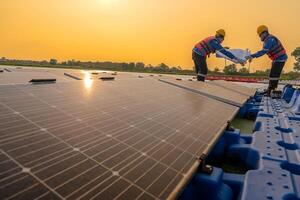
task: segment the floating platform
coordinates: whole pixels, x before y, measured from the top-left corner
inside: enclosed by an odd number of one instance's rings
[[[299,91],[290,86],[286,86],[283,91],[283,95],[281,99],[274,99],[257,95],[245,105],[246,112],[240,113],[245,116],[251,112],[250,116],[255,116],[255,122],[252,135],[241,134],[239,130],[226,131],[215,147],[210,156],[212,160],[222,157],[226,159],[237,158],[234,164],[238,165],[242,164],[248,169],[245,174],[239,174],[227,173],[217,167],[214,168],[215,172],[210,175],[200,172],[195,176],[190,184],[183,193],[180,199],[208,199],[229,200],[233,199],[248,200],[256,199],[293,200],[298,200],[300,196],[300,159],[299,155],[300,139],[300,100]]]
[[[100,81],[98,75],[74,70],[35,69],[12,68],[10,73],[0,73],[0,100],[0,199],[141,199],[181,199],[185,200],[202,199],[229,200],[268,199],[299,200],[299,160],[298,151],[300,143],[298,136],[299,131],[298,105],[300,101],[299,92],[292,87],[284,87],[283,98],[275,100],[258,95],[255,90],[224,81],[218,81],[203,83],[183,79],[179,81],[170,76],[143,75],[131,73],[119,73],[115,76],[115,81]],[[239,130],[230,128],[230,122],[237,116],[255,119],[254,133],[250,135],[241,134]],[[244,165],[246,170],[245,174],[235,174],[226,172],[214,163],[220,158],[236,159],[236,165]],[[55,84],[28,84],[29,80],[39,78],[50,78],[58,80]]]

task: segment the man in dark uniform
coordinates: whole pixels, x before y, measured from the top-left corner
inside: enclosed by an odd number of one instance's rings
[[[257,28],[257,33],[261,39],[263,43],[263,49],[254,54],[247,58],[251,62],[253,58],[258,58],[266,54],[267,54],[272,61],[272,66],[269,77],[269,84],[268,88],[265,93],[268,96],[270,96],[271,92],[277,88],[278,86],[280,76],[282,72],[284,66],[288,58],[286,51],[281,42],[278,38],[273,35],[269,33],[268,27],[264,25],[262,25]]]

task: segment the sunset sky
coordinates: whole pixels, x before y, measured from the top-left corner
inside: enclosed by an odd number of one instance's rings
[[[300,0],[156,0],[0,0],[0,56],[11,58],[41,60],[55,58],[62,60],[73,59],[87,61],[87,60],[136,62],[141,61],[153,65],[163,62],[172,66],[181,66],[185,68],[192,68],[191,50],[195,43],[207,36],[213,35],[217,29],[224,28],[228,36],[223,44],[232,48],[248,48],[254,51],[261,49],[261,43],[256,33],[257,26],[263,24],[268,25],[272,33],[280,38],[290,54],[293,49],[300,45],[300,27],[299,22]],[[254,62],[251,69],[265,69],[270,65],[270,61],[265,58]],[[209,58],[210,69],[224,66],[224,61]],[[294,60],[290,55],[285,71],[291,70]]]

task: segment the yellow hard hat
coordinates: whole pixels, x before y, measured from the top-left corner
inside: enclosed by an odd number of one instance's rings
[[[262,25],[258,27],[257,30],[257,34],[260,35],[264,32],[268,31],[268,27],[264,25]]]
[[[224,37],[226,36],[225,30],[224,29],[220,29],[216,31],[216,34],[221,36]]]

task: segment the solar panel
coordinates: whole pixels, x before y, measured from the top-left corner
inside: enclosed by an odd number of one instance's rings
[[[82,79],[74,75],[68,73],[64,73],[64,75],[70,78],[77,80],[82,80]]]
[[[238,110],[237,108],[183,89],[162,83],[156,80],[138,79],[120,80],[109,82],[98,81],[87,83],[83,81],[76,81],[46,85],[12,85],[0,86],[0,173],[1,199],[140,199],[163,199],[174,198],[181,190],[183,186],[197,168],[199,162],[196,157],[207,153],[225,128],[228,120],[232,119]]]
[[[32,67],[11,67],[10,65],[9,70],[12,72],[30,72],[34,73],[41,72],[45,73],[49,71],[50,70],[51,70],[50,68],[46,68]]]
[[[106,74],[100,74],[99,78],[100,77],[109,77],[113,76],[114,77],[118,80],[123,79],[121,80],[126,79],[136,79],[140,77],[138,76],[142,76],[145,77],[150,78],[149,74],[143,73],[133,73],[121,72],[115,73],[117,72],[110,72]]]
[[[134,78],[134,79],[138,77],[138,74],[132,73],[126,73],[118,72],[120,73],[112,72],[106,72],[106,73],[90,71],[84,71],[76,70],[69,71],[69,70],[65,72],[65,75],[72,78],[73,79],[81,80],[92,79],[105,79],[113,77],[116,79],[130,79]]]
[[[55,83],[56,81],[56,79],[33,79],[28,82],[32,83]]]
[[[8,72],[12,72],[10,69],[6,68],[4,70]]]
[[[228,81],[220,80],[216,80],[218,81],[212,81],[207,83],[211,84],[216,85],[224,88],[228,90],[229,90],[248,96],[253,96],[255,94],[256,90],[254,88],[250,88],[242,86],[238,84]]]
[[[247,96],[238,92],[216,85],[197,81],[181,81],[176,79],[168,78],[166,79],[161,79],[159,80],[163,82],[169,84],[189,90],[199,94],[204,95],[210,98],[218,100],[235,106],[242,107],[247,100],[248,100],[249,96]]]
[[[64,75],[73,79],[79,80],[90,79],[97,79],[98,75],[93,75],[90,73],[86,71],[82,71],[82,72],[79,70],[78,70],[74,71],[76,70],[70,71],[69,70],[65,72]]]
[[[111,76],[112,77],[106,76],[104,77],[100,77],[99,79],[103,81],[111,81],[115,80],[115,77]]]
[[[0,76],[0,85],[9,84],[24,84],[29,82],[30,80],[35,79],[57,79],[57,82],[64,82],[68,81],[67,79],[62,76],[56,75],[51,73],[31,72],[13,72],[15,71],[8,73],[1,73]]]

